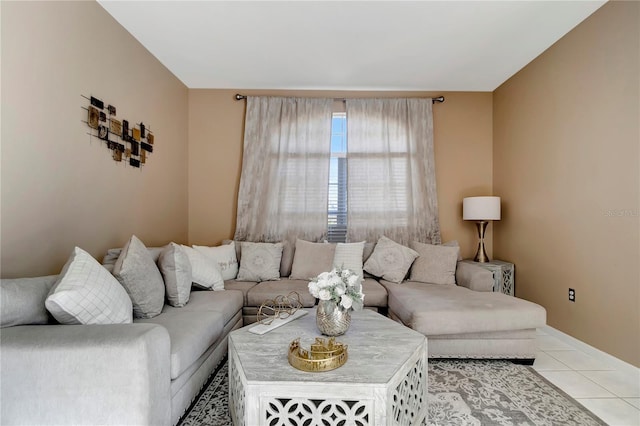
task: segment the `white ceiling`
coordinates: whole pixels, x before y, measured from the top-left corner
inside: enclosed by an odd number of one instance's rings
[[[325,1],[118,1],[98,0],[103,7],[189,88],[385,90],[492,91],[600,7],[606,1]]]

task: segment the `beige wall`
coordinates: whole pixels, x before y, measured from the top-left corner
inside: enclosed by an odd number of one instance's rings
[[[355,97],[430,96],[443,94],[447,98],[444,103],[434,105],[434,132],[439,211],[443,240],[458,239],[465,257],[472,257],[475,253],[477,241],[474,224],[462,222],[461,202],[463,197],[471,195],[490,195],[492,186],[492,94],[485,93],[369,92],[296,91],[258,91],[240,90],[242,94],[261,95],[334,97]],[[245,102],[234,100],[235,90],[210,90],[198,89],[189,91],[189,243],[194,244],[218,244],[222,239],[234,237],[237,197],[242,157],[243,122]],[[492,242],[490,226],[487,238],[487,250],[491,253]]]
[[[634,365],[640,366],[640,225],[639,142],[640,92],[639,43],[640,3],[611,1],[494,92],[494,192],[503,197],[503,220],[496,225],[495,256],[515,262],[517,296],[540,303],[547,309],[549,325]],[[576,303],[568,302],[568,287],[576,289]]]
[[[186,242],[187,236],[187,89],[106,12],[95,2],[1,2],[2,99],[1,160],[1,273],[3,277],[32,276],[59,272],[74,246],[80,246],[100,259],[109,247],[122,246],[133,232],[148,245],[157,245],[173,240]],[[114,162],[104,144],[87,135],[86,110],[88,103],[80,94],[96,96],[116,106],[118,118],[150,125],[156,137],[155,150],[142,170]]]

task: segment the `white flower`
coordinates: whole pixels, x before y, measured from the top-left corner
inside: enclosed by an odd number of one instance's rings
[[[313,281],[311,281],[308,285],[309,290],[310,294],[317,298],[318,296],[318,292],[319,290],[317,282]]]
[[[329,279],[330,275],[330,273],[328,272],[324,272],[320,274],[319,274],[317,278],[318,281],[326,281]]]
[[[363,307],[363,302],[364,296],[362,292],[361,279],[359,275],[348,269],[335,268],[328,272],[323,272],[309,282],[308,288],[311,295],[321,300],[328,301],[330,300],[348,310],[361,310]]]
[[[334,275],[330,278],[329,283],[332,286],[337,286],[341,284],[343,284],[342,280],[338,275]]]
[[[325,280],[319,280],[317,283],[318,288],[321,289],[329,287],[330,285],[329,281]]]
[[[341,298],[340,303],[345,309],[349,309],[352,307],[353,303],[352,299],[348,296],[346,295],[342,295]]]
[[[351,286],[356,286],[356,285],[360,280],[360,279],[359,275],[355,274],[348,277],[348,285]]]
[[[318,293],[318,298],[321,300],[330,300],[331,298],[331,294],[329,290],[325,289],[321,289]]]

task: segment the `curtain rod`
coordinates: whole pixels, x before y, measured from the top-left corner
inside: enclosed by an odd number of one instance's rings
[[[445,101],[445,97],[443,96],[440,96],[432,98],[432,103],[436,104],[434,103],[437,103],[435,102],[442,103]],[[234,99],[238,101],[247,99],[247,97],[246,95],[236,94]],[[343,98],[341,98],[342,101],[346,100]]]

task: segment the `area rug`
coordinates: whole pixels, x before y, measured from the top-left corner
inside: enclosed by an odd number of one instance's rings
[[[572,426],[606,425],[599,418],[527,366],[517,365],[507,361],[477,360],[429,360],[428,385],[428,426],[478,426],[482,425],[535,426],[553,425]],[[179,426],[224,426],[232,424],[228,411],[228,364],[225,360],[218,368],[180,422]]]

